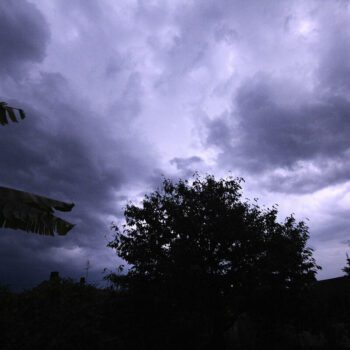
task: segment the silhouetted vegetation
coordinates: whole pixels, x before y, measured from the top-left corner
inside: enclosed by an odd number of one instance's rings
[[[18,229],[43,235],[48,235],[53,236],[56,231],[60,235],[66,235],[74,226],[74,225],[54,215],[54,210],[69,212],[74,207],[74,203],[66,203],[49,198],[10,188],[4,187],[0,187],[0,228]],[[23,120],[25,116],[24,110],[10,106],[5,102],[0,102],[0,125],[4,126],[8,125],[10,121],[17,124],[19,120]]]
[[[154,300],[149,306],[143,302],[152,299],[150,295],[131,295],[125,291],[110,289],[98,289],[93,286],[81,284],[68,279],[59,279],[55,281],[46,281],[31,290],[19,293],[14,293],[4,286],[0,287],[0,348],[5,350],[24,349],[104,349],[108,348],[119,349],[151,349],[164,348],[161,344],[167,344],[170,349],[286,349],[347,349],[350,345],[350,286],[349,279],[345,277],[315,283],[304,298],[290,305],[285,305],[281,313],[282,323],[270,323],[272,318],[264,312],[259,314],[262,305],[256,310],[240,311],[231,327],[222,334],[222,339],[217,339],[216,345],[211,343],[206,333],[200,334],[204,321],[193,313],[174,312],[168,313],[166,309],[153,309],[160,304]],[[189,333],[189,340],[184,339],[189,328],[193,331],[197,331],[195,344],[193,335]],[[171,344],[168,336],[175,341]],[[190,323],[196,321],[197,327]]]
[[[2,101],[1,103],[0,101],[0,125],[4,126],[9,124],[9,120],[10,121],[14,123],[18,123],[18,119],[22,120],[25,118],[25,114],[23,110],[22,109],[9,106],[7,103]]]
[[[346,254],[346,258],[347,264],[342,270],[346,273],[346,276],[350,277],[350,258],[348,254]]]
[[[309,235],[307,226],[290,216],[281,223],[277,219],[277,208],[262,209],[256,203],[242,200],[240,181],[236,179],[218,180],[210,176],[203,179],[196,177],[191,181],[164,181],[161,189],[145,196],[140,206],[129,204],[125,210],[125,224],[120,228],[115,224],[115,239],[108,245],[130,265],[126,272],[107,275],[111,288],[100,289],[85,284],[83,279],[78,283],[68,279],[62,279],[54,272],[49,279],[31,290],[15,294],[5,287],[0,287],[0,326],[3,331],[0,349],[233,349],[341,349],[350,347],[350,281],[347,277],[317,282],[315,276],[319,268],[312,256],[312,250],[306,245]]]

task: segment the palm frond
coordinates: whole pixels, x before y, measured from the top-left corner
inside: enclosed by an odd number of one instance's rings
[[[4,187],[0,187],[0,228],[4,228],[19,229],[44,235],[53,236],[55,232],[59,235],[66,235],[74,226],[74,225],[54,215],[54,210],[65,211],[70,211],[75,204],[62,202],[45,197],[22,191]]]
[[[0,102],[0,125],[6,125],[11,121],[15,123],[17,123],[19,118],[20,119],[24,119],[25,118],[25,114],[23,110],[22,109],[8,106],[6,102]]]

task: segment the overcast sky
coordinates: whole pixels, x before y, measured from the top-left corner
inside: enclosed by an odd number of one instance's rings
[[[110,222],[120,220],[125,204],[154,189],[161,180],[161,175],[185,178],[193,173],[245,177],[244,195],[250,198],[259,197],[261,205],[279,204],[281,219],[291,213],[301,220],[309,219],[310,235],[309,245],[315,249],[315,257],[323,269],[318,278],[341,276],[349,243],[350,205],[350,4],[344,0],[307,1],[157,0],[15,0],[0,2],[0,99],[26,111],[28,117],[20,123],[0,128],[0,184],[75,203],[73,211],[65,216],[77,226],[65,237],[45,237],[12,230],[0,230],[0,282],[28,287],[47,278],[51,270],[59,270],[63,276],[80,277],[90,261],[89,281],[100,281],[103,268],[112,268],[121,263],[106,245],[112,238]]]

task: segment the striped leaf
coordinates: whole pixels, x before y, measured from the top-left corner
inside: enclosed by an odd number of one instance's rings
[[[74,225],[54,215],[54,210],[65,211],[69,211],[73,208],[74,204],[62,202],[45,197],[26,192],[4,187],[0,187],[0,228],[4,228],[19,229],[43,235],[53,236],[56,232],[59,235],[66,235],[74,226]]]
[[[17,123],[19,119],[23,119],[25,118],[25,114],[23,110],[18,108],[8,106],[6,102],[0,102],[0,125],[6,125],[11,121]]]

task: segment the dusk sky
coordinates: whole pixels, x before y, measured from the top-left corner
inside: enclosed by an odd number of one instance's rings
[[[318,275],[319,279],[341,276],[350,242],[350,5],[348,0],[304,1],[218,0],[15,0],[0,2],[0,100],[25,110],[27,118],[19,123],[0,128],[0,186],[12,187],[76,204],[73,211],[63,216],[77,225],[67,236],[46,237],[14,230],[0,230],[0,282],[14,286],[29,287],[48,278],[50,271],[60,271],[62,276],[77,278],[84,276],[88,259],[90,264],[89,281],[98,283],[104,268],[114,269],[120,262],[114,252],[105,246],[113,237],[111,222],[122,222],[123,208],[129,200],[137,201],[160,184],[162,177],[187,178],[197,170],[201,175],[212,174],[218,177],[236,176],[245,178],[243,198],[258,198],[261,205],[271,206],[278,202],[281,220],[292,212],[298,220],[306,220],[310,230],[309,245],[315,249],[314,256],[323,269]]]

